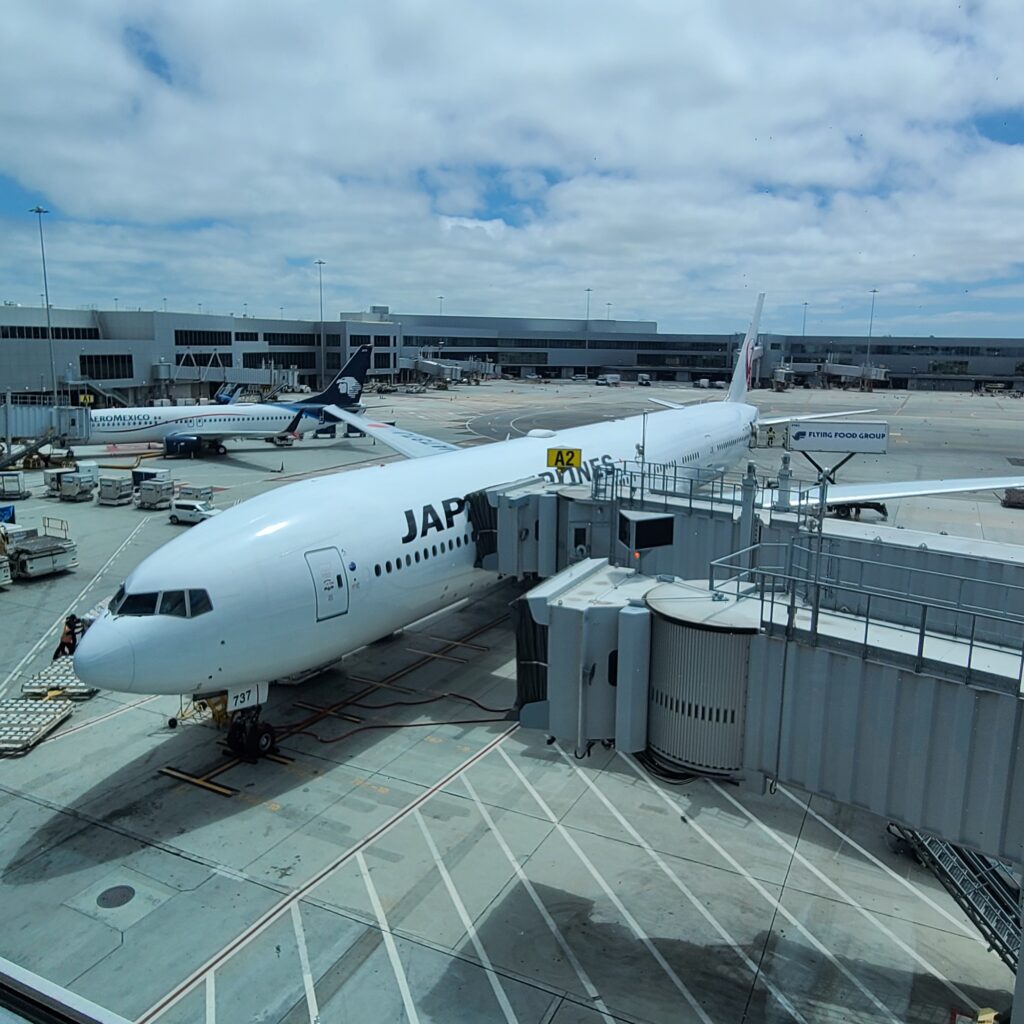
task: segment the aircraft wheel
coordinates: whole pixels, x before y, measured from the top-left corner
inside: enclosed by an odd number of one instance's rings
[[[216,450],[217,454],[223,456],[227,454],[227,450],[226,446],[222,444],[218,444]]]
[[[276,738],[273,727],[268,723],[257,723],[249,730],[247,738],[247,749],[249,754],[256,757],[266,756],[275,750]]]
[[[236,754],[241,755],[246,753],[246,748],[245,740],[247,732],[245,721],[234,719],[229,724],[226,740],[227,745],[232,752]]]

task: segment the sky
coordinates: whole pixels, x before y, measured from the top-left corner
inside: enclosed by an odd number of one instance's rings
[[[316,318],[319,307],[318,259],[322,259],[324,316],[381,304],[406,313],[584,318],[655,320],[663,331],[732,332],[746,328],[758,290],[768,293],[761,330],[794,334],[810,334],[866,334],[874,295],[873,335],[1024,336],[1024,9],[1018,2],[751,0],[536,1],[379,0],[375,3],[250,0],[89,0],[6,0],[0,83],[0,300],[39,306],[42,284],[36,204],[43,205],[50,301],[54,306],[177,310]]]

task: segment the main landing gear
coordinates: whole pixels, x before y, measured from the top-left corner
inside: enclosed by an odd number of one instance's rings
[[[276,736],[273,726],[260,720],[261,707],[258,705],[237,711],[232,714],[227,734],[227,745],[233,753],[242,757],[257,758],[268,755],[276,749]]]

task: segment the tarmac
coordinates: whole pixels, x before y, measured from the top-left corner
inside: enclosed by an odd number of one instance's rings
[[[483,597],[362,650],[313,681],[274,690],[265,717],[294,731],[280,742],[280,759],[251,764],[229,756],[212,721],[191,720],[169,730],[179,699],[99,693],[26,757],[0,762],[0,955],[129,1019],[144,1022],[520,1021],[524,1024],[590,1024],[594,1022],[949,1021],[952,1010],[1008,1005],[1014,979],[928,872],[887,845],[883,820],[787,789],[761,798],[709,780],[673,787],[648,778],[631,758],[600,747],[583,760],[508,720],[515,695],[515,648],[507,607],[521,585],[506,579]],[[840,482],[1016,473],[1023,405],[1012,399],[919,393],[794,392],[752,394],[766,414],[874,409],[866,418],[889,420],[889,455],[859,456],[841,471]],[[18,521],[34,525],[46,514],[66,519],[80,549],[78,570],[0,589],[0,696],[17,694],[23,682],[48,663],[66,613],[82,613],[113,592],[135,563],[182,530],[159,513],[33,498],[17,504]],[[373,416],[464,445],[654,408],[649,395],[687,402],[719,397],[696,389],[513,383],[368,399]],[[306,476],[395,458],[366,438],[303,441],[288,449],[234,441],[223,459],[144,462],[170,468],[176,481],[216,487],[220,507]],[[993,493],[889,502],[889,523],[1011,545],[1024,536],[1024,512],[1002,508]],[[130,465],[138,454],[82,450],[105,465]],[[159,772],[167,766],[223,787],[229,796]],[[759,449],[751,457],[766,472],[777,472],[779,452]]]

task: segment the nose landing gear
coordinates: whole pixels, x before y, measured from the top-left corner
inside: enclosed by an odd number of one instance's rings
[[[276,736],[273,726],[260,720],[261,707],[257,705],[237,711],[232,714],[228,729],[226,743],[233,753],[243,757],[258,758],[273,753],[276,748]]]

